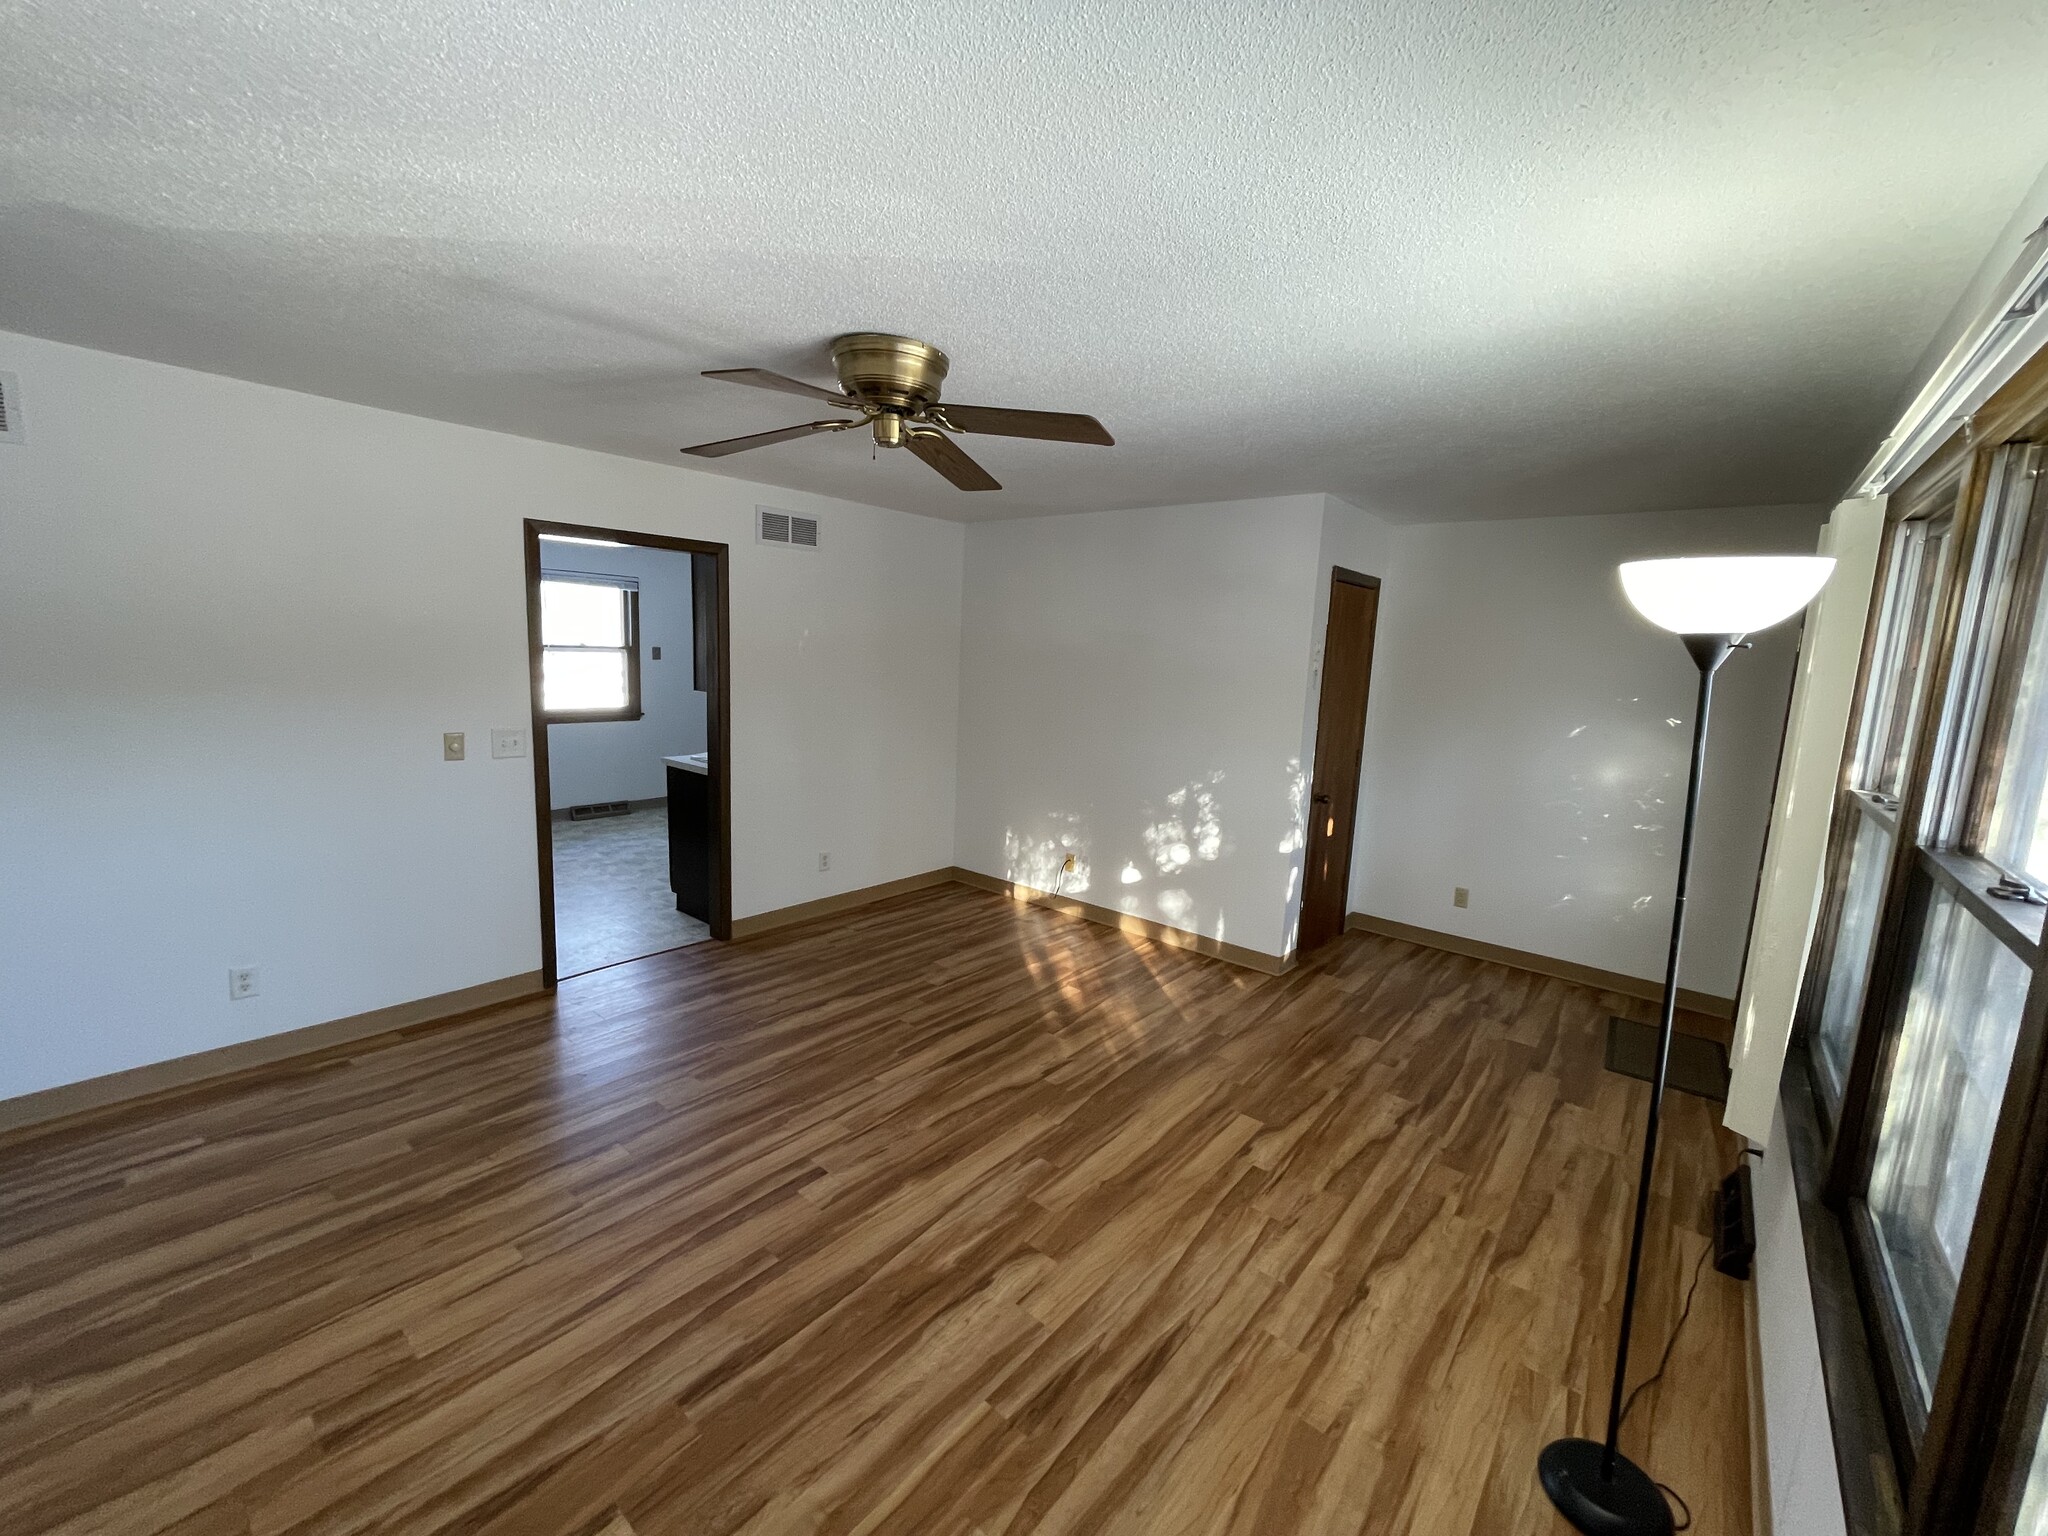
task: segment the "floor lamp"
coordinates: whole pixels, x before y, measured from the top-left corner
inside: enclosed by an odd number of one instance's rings
[[[1835,565],[1832,558],[1809,556],[1683,558],[1632,562],[1620,566],[1620,580],[1631,605],[1652,623],[1679,636],[1699,671],[1698,695],[1651,1099],[1647,1115],[1605,1441],[1566,1437],[1549,1443],[1538,1456],[1539,1477],[1554,1506],[1577,1530],[1592,1536],[1669,1536],[1675,1527],[1670,1509],[1650,1474],[1620,1454],[1618,1446],[1630,1341],[1678,991],[1679,964],[1714,676],[1733,650],[1745,646],[1745,637],[1799,613],[1817,594]]]

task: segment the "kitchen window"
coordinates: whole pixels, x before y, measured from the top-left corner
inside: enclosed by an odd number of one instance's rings
[[[543,572],[540,584],[543,717],[550,723],[634,720],[641,719],[638,583],[628,578],[569,572]]]

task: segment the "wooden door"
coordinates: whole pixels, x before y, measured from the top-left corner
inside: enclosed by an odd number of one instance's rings
[[[1339,568],[1333,569],[1311,788],[1304,891],[1296,952],[1304,954],[1341,934],[1345,922],[1362,747],[1379,593],[1379,580]]]

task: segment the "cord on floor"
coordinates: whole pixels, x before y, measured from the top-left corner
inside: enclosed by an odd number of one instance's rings
[[[1660,1380],[1667,1370],[1681,1330],[1690,1314],[1707,1258],[1714,1250],[1711,1242],[1704,1247],[1695,1268],[1680,1316],[1673,1328],[1662,1353],[1657,1370],[1633,1389],[1624,1403],[1620,1422],[1625,1424],[1628,1414],[1641,1394]]]
[[[1645,1390],[1654,1385],[1665,1375],[1680,1334],[1691,1312],[1708,1256],[1714,1251],[1714,1243],[1708,1242],[1703,1248],[1694,1270],[1681,1312],[1668,1338],[1655,1372],[1632,1389],[1623,1406],[1619,1422],[1624,1423],[1638,1398]],[[1683,1520],[1673,1526],[1675,1531],[1689,1530],[1693,1523],[1693,1515],[1689,1505],[1677,1491],[1668,1484],[1656,1482],[1658,1489],[1678,1505],[1683,1514]]]
[[[1675,1524],[1673,1528],[1675,1532],[1682,1532],[1690,1529],[1693,1523],[1693,1515],[1688,1504],[1676,1490],[1669,1485],[1660,1481],[1654,1484],[1662,1493],[1677,1503],[1683,1514],[1683,1520]]]

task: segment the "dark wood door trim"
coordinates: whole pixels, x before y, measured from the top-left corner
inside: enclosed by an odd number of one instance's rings
[[[587,525],[528,519],[523,524],[526,581],[531,718],[530,739],[533,768],[542,952],[541,983],[551,989],[558,981],[552,846],[551,790],[547,723],[543,709],[540,608],[541,538],[546,535],[608,540],[624,545],[686,553],[709,560],[714,570],[708,583],[699,576],[699,560],[692,560],[693,626],[698,650],[705,639],[711,640],[711,657],[693,659],[700,679],[706,681],[708,752],[713,784],[712,811],[714,826],[710,931],[713,939],[725,940],[731,937],[731,806],[729,656],[730,634],[730,546],[723,543]],[[714,622],[707,627],[693,610],[706,588],[715,594]]]
[[[1304,852],[1301,913],[1298,919],[1295,953],[1306,953],[1342,933],[1346,922],[1365,714],[1369,703],[1371,666],[1376,643],[1378,578],[1341,567],[1332,567],[1318,699],[1316,743],[1310,770],[1310,796]],[[1348,762],[1329,760],[1334,708],[1347,707],[1332,697],[1332,655],[1336,644],[1339,591],[1346,587],[1373,592],[1372,609],[1366,618],[1360,694],[1357,702],[1356,741]],[[1334,912],[1324,913],[1327,897],[1311,911],[1323,888],[1316,875],[1319,855],[1337,859]],[[1323,845],[1328,835],[1319,830],[1332,819],[1343,822],[1337,848],[1325,851]],[[1339,796],[1346,800],[1341,815],[1335,815]]]

